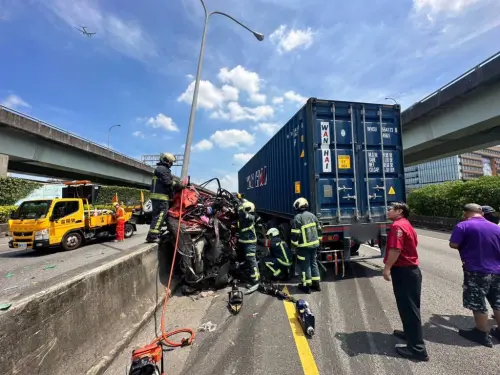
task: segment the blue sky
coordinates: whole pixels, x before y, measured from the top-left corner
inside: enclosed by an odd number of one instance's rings
[[[387,96],[395,98],[406,108],[496,52],[500,38],[500,2],[496,0],[354,0],[347,2],[308,0],[206,0],[207,9],[226,12],[266,36],[262,43],[229,19],[216,15],[211,18],[208,32],[191,160],[190,173],[196,182],[218,176],[229,189],[237,189],[237,170],[310,96],[327,99],[385,102]],[[108,128],[115,123],[122,126],[112,130],[111,147],[132,157],[169,151],[178,154],[183,153],[203,23],[203,10],[199,0],[146,0],[140,1],[98,0],[1,0],[0,5],[0,103],[14,108],[101,144],[107,144]],[[74,28],[80,25],[97,34],[88,39]]]

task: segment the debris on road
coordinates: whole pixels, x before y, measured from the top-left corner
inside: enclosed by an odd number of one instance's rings
[[[53,269],[56,268],[56,265],[48,265],[44,267],[43,270]]]
[[[8,310],[12,305],[13,304],[7,303],[0,303],[0,310],[3,311]]]
[[[205,331],[211,332],[215,331],[217,329],[217,325],[212,323],[210,320],[209,322],[203,323],[198,329],[199,332],[207,332]]]

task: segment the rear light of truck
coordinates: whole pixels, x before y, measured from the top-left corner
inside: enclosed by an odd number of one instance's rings
[[[329,254],[326,256],[328,262],[334,261],[333,260],[333,255]]]
[[[338,234],[334,234],[336,235],[324,235],[323,237],[323,241],[326,242],[335,242],[339,241],[339,237],[340,238]]]

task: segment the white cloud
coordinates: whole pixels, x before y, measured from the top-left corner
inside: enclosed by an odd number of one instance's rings
[[[220,178],[220,182],[222,187],[227,190],[231,192],[237,192],[238,190],[238,178],[237,173],[230,173],[232,174],[227,174]]]
[[[233,154],[233,159],[238,165],[242,165],[249,161],[254,155],[255,154],[249,153],[238,153],[234,155]]]
[[[152,117],[148,119],[146,124],[154,128],[158,128],[163,129],[169,131],[177,132],[180,130],[177,126],[173,121],[173,119],[169,117],[164,115],[163,113],[159,113],[156,117]]]
[[[107,13],[91,2],[81,1],[53,0],[48,0],[40,2],[67,24],[75,34],[75,36],[82,37],[74,28],[78,25],[85,25],[90,32],[96,32],[93,38],[102,40],[112,48],[121,53],[135,59],[145,61],[158,55],[157,47],[150,37],[141,27],[136,21],[127,21],[120,18],[111,13]]]
[[[24,108],[31,108],[31,105],[26,102],[20,97],[14,94],[11,94],[1,102],[0,103],[0,104],[4,106],[12,109],[17,110]]]
[[[139,131],[135,131],[133,134],[134,137],[143,138],[144,140],[145,136],[143,133],[144,132]]]
[[[209,81],[202,81],[200,83],[198,97],[198,106],[207,109],[214,109],[223,105],[225,102],[238,100],[239,92],[237,88],[227,85],[223,85],[220,89],[215,86]],[[192,82],[188,87],[185,92],[178,97],[177,101],[182,101],[191,105],[194,91],[195,82]]]
[[[271,106],[265,105],[252,108],[248,107],[242,107],[239,103],[235,102],[230,102],[227,106],[226,110],[220,109],[214,112],[210,116],[211,118],[227,120],[231,122],[236,122],[248,120],[255,121],[260,121],[268,119],[274,117],[274,110]]]
[[[273,97],[272,102],[274,104],[282,104],[284,102],[284,98],[282,97]]]
[[[186,77],[189,81],[193,81],[195,79],[194,75],[190,74],[187,74]]]
[[[284,97],[289,101],[296,102],[300,104],[304,104],[307,100],[308,98],[305,97],[298,94],[293,91],[288,91],[284,93]]]
[[[288,52],[300,47],[303,49],[308,49],[313,43],[314,36],[314,32],[309,28],[303,30],[297,29],[293,29],[287,30],[287,25],[282,25],[272,33],[269,38],[271,42],[277,45],[278,52],[281,53]]]
[[[207,151],[212,149],[213,148],[213,144],[210,140],[204,139],[200,141],[193,146],[192,149],[196,151]]]
[[[266,100],[266,95],[259,93],[261,81],[262,81],[257,73],[249,71],[240,65],[239,65],[229,71],[228,68],[221,68],[218,77],[223,83],[228,83],[242,91],[247,92],[251,101],[257,103],[264,104]]]
[[[260,131],[270,136],[274,135],[279,129],[281,125],[274,123],[259,123],[259,124],[253,127],[252,129],[256,131]]]
[[[241,147],[250,146],[255,143],[255,136],[244,130],[232,129],[227,130],[219,130],[214,133],[210,138],[218,147],[222,148]]]
[[[440,13],[449,13],[447,14],[459,13],[463,11],[468,7],[482,1],[480,0],[413,0],[413,5],[414,9],[418,12],[425,12],[428,17]]]

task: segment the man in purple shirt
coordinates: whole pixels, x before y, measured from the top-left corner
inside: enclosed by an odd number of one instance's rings
[[[491,348],[492,342],[488,330],[488,310],[485,299],[488,301],[494,312],[495,319],[498,326],[490,331],[491,335],[500,341],[500,227],[484,218],[481,206],[476,204],[467,204],[464,208],[464,216],[465,220],[456,225],[451,236],[449,246],[459,250],[460,256],[463,263],[464,276],[463,295],[463,306],[473,312],[475,323],[475,328],[471,330],[459,330],[459,335],[465,338]]]

